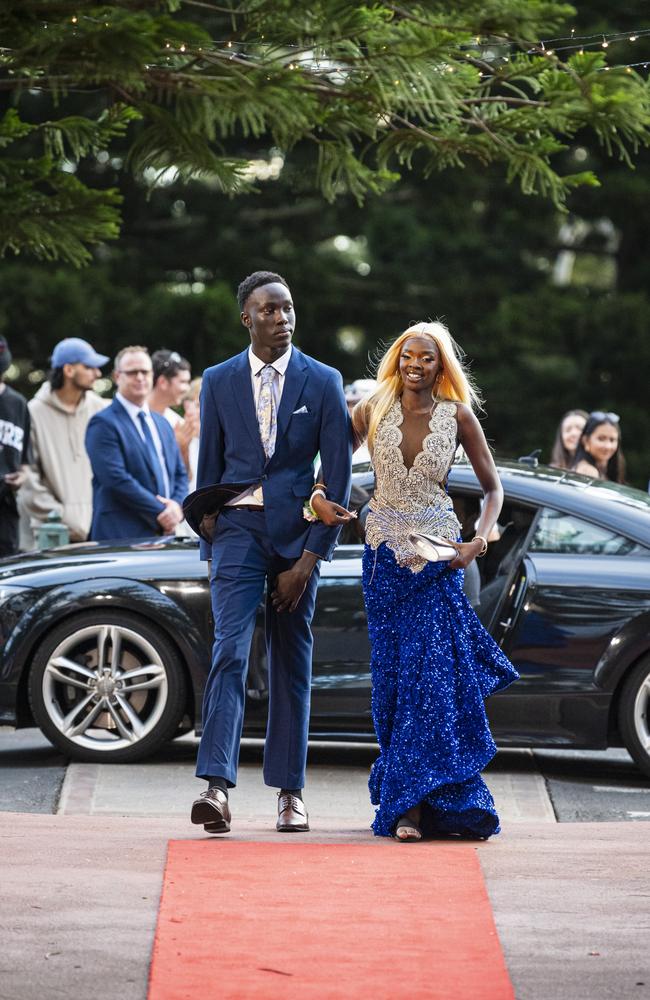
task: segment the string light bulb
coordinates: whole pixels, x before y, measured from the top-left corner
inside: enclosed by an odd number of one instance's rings
[[[630,34],[629,40],[630,42],[634,42],[636,41],[638,36],[636,34],[632,34],[631,36]]]
[[[601,45],[602,48],[607,48],[609,47],[609,43],[605,37],[603,35],[603,39]]]

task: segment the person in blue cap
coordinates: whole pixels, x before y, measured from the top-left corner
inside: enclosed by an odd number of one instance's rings
[[[32,429],[33,469],[25,490],[25,503],[32,529],[36,529],[51,511],[56,511],[69,529],[71,542],[86,541],[90,530],[92,514],[92,469],[85,445],[86,428],[91,418],[110,402],[93,391],[93,387],[109,357],[98,353],[87,341],[73,336],[60,341],[53,350],[48,379],[29,403]]]

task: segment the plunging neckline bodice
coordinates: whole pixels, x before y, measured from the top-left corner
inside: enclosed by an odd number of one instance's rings
[[[429,415],[428,424],[429,432],[423,436],[421,443],[420,450],[415,454],[411,466],[407,465],[402,446],[404,439],[402,428],[404,421],[404,408],[400,397],[397,401],[399,412],[399,418],[395,425],[399,437],[397,444],[407,476],[409,476],[414,468],[418,466],[418,461],[427,451],[427,444],[430,438],[435,434],[434,421],[434,416],[440,401],[436,399],[433,402]]]
[[[366,523],[366,542],[374,548],[384,542],[392,549],[399,564],[407,566],[417,573],[425,564],[407,539],[411,532],[423,532],[456,541],[461,529],[445,486],[447,475],[454,458],[458,428],[456,402],[441,400],[432,409],[428,432],[425,436],[411,466],[407,467],[400,445],[403,439],[401,428],[404,418],[401,401],[398,397],[380,421],[376,431],[372,451],[376,485]]]

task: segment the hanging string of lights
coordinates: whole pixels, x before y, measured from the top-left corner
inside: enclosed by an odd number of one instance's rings
[[[581,55],[587,50],[605,50],[618,43],[634,43],[639,40],[650,37],[650,28],[642,27],[624,31],[598,32],[590,34],[577,34],[573,27],[568,35],[540,39],[538,44],[526,50],[526,54],[551,57],[559,53],[574,52]],[[213,39],[212,48],[207,50],[201,47],[197,49],[176,40],[167,42],[165,48],[170,54],[206,56],[210,53],[214,55],[219,51],[233,59],[239,58],[250,59],[249,50],[272,47],[273,43],[268,41],[262,34],[258,40]],[[291,43],[276,44],[279,53],[286,53],[290,61],[286,68],[297,71],[302,65],[317,72],[321,72],[321,62],[325,64],[325,71],[329,70],[327,57],[323,55],[319,57],[302,45]],[[650,65],[649,59],[622,64],[618,63],[598,68],[600,72],[621,69],[631,72],[642,68],[647,70]],[[481,58],[474,57],[467,51],[468,62],[483,65],[480,75],[484,80],[494,75],[495,66],[484,62]],[[495,42],[477,36],[474,43],[479,50]],[[97,21],[87,15],[74,15],[69,19],[74,27],[81,20]],[[500,60],[502,64],[507,64],[509,56],[503,55]],[[453,67],[444,65],[446,71],[453,72]],[[110,23],[104,22],[108,28]]]
[[[575,35],[576,28],[572,28],[570,35],[544,39],[539,44],[553,44],[564,41],[586,41],[596,39],[602,42],[603,38],[610,40],[623,40],[636,41],[640,35],[649,33],[650,29],[629,30],[624,32],[610,32],[603,34],[603,32],[587,35]]]
[[[634,43],[639,39],[650,35],[650,28],[642,28],[624,32],[601,33],[581,36],[575,35],[567,36],[554,39],[543,39],[535,46],[527,50],[527,54],[535,54],[552,55],[558,52],[577,51],[581,54],[587,49],[607,49],[611,45],[618,43]],[[561,45],[556,43],[566,41],[573,44]]]

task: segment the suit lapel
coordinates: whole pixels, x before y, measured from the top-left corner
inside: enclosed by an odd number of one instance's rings
[[[137,445],[140,454],[152,476],[154,484],[158,481],[158,477],[152,463],[152,459],[150,455],[147,447],[129,414],[119,400],[114,400],[112,404],[118,419],[124,428],[128,437]]]
[[[248,349],[236,359],[235,370],[231,377],[231,385],[234,398],[245,427],[255,448],[260,454],[264,462],[266,461],[262,447],[251,382],[251,370],[248,355]]]
[[[301,353],[294,348],[286,371],[284,384],[277,419],[277,441],[285,434],[291,416],[295,408],[307,378],[308,367]]]

